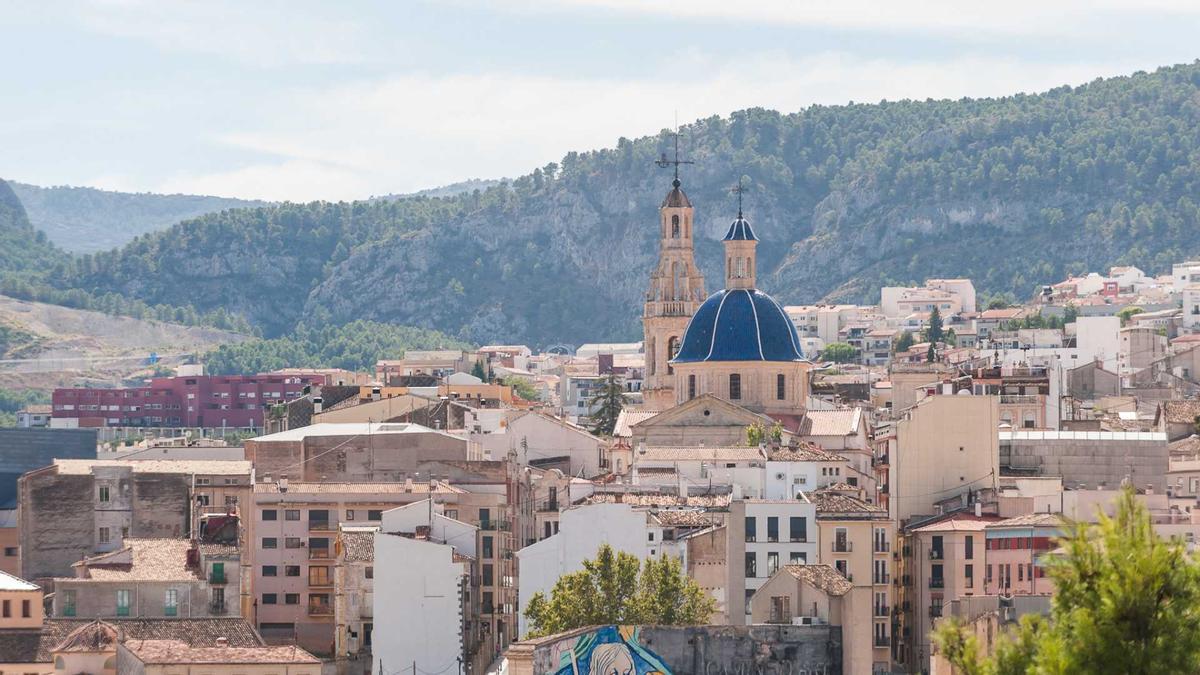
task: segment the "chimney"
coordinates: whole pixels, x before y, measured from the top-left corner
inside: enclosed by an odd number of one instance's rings
[[[314,414],[320,414],[323,409],[323,398],[319,396],[312,397],[313,409]]]
[[[280,493],[287,492],[288,488],[288,478],[286,474],[280,476],[278,483]]]
[[[413,483],[411,478],[405,478],[404,489],[406,493],[411,493],[413,490]]]
[[[377,401],[381,399],[381,388],[378,386],[372,386],[371,397],[372,401]]]
[[[974,513],[976,517],[982,517],[982,502],[976,501],[974,505]]]
[[[228,641],[227,637],[221,636],[216,639],[216,645],[219,647],[228,647]]]

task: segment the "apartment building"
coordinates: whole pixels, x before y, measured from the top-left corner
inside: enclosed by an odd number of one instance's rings
[[[1064,534],[1061,515],[1046,513],[1031,513],[988,524],[985,529],[986,560],[985,583],[986,593],[990,595],[1053,595],[1054,589],[1053,580],[1046,576],[1041,557],[1058,547],[1056,539]]]
[[[750,618],[750,597],[784,565],[801,565],[818,562],[819,558],[818,531],[815,506],[804,492],[793,499],[748,499],[731,501],[727,528],[727,609],[729,622],[734,625],[745,625]]]

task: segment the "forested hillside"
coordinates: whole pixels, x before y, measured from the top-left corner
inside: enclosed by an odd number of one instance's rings
[[[24,206],[31,223],[59,247],[72,252],[93,252],[117,247],[127,243],[138,235],[165,229],[178,222],[216,211],[263,205],[259,202],[219,197],[175,194],[125,193],[85,187],[58,186],[45,188],[11,181],[10,186]]]
[[[683,127],[690,166],[682,180],[697,209],[698,253],[712,292],[720,281],[717,240],[735,211],[727,190],[742,174],[750,179],[745,208],[760,238],[760,285],[788,304],[827,299],[878,301],[878,285],[940,275],[971,276],[982,291],[1028,295],[1036,284],[1058,280],[1064,273],[1131,263],[1153,273],[1200,249],[1200,65],[1190,64],[1031,95],[982,100],[888,102],[812,108],[790,115],[757,108]],[[537,344],[637,338],[641,295],[657,253],[656,210],[671,177],[651,163],[669,145],[665,136],[619,140],[615,148],[575,154],[502,185],[449,197],[331,204],[286,205],[212,213],[136,240],[119,251],[84,256],[65,264],[53,278],[64,287],[115,292],[153,304],[191,305],[201,312],[220,307],[245,316],[270,335],[286,334],[303,321],[313,326],[363,319],[437,329],[471,342],[510,340]]]

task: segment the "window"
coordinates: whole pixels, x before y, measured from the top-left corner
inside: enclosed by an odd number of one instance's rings
[[[299,605],[299,594],[295,593],[286,593],[284,598],[285,604],[292,605]]]
[[[11,618],[11,600],[5,599],[2,603],[2,616],[5,618]]]
[[[837,527],[834,531],[833,551],[839,553],[847,553],[852,551],[851,543],[848,538],[848,529],[843,527]]]
[[[297,565],[285,565],[285,576],[290,577],[300,577],[300,567]]]
[[[745,538],[745,542],[756,542],[756,517],[746,517],[744,522]]]
[[[493,536],[484,536],[482,539],[482,557],[488,559],[493,558]]]
[[[378,521],[382,519],[382,509],[376,509],[374,510],[368,510],[367,520],[372,521]]]
[[[285,520],[290,521],[300,521],[300,511],[297,509],[286,509],[285,512]]]
[[[329,566],[310,566],[308,572],[308,581],[310,585],[323,586],[332,584]]]
[[[778,517],[767,517],[767,542],[779,542],[779,521]]]
[[[741,400],[741,381],[740,374],[729,374],[729,396],[731,400]]]
[[[481,602],[481,609],[483,613],[488,614],[494,613],[494,597],[492,592],[488,591],[482,593]]]
[[[196,501],[199,505],[204,506],[209,506],[210,502],[210,496],[206,494],[201,493],[196,495]]]
[[[22,618],[31,618],[31,601],[26,599],[27,600],[22,600]]]
[[[747,552],[744,559],[745,563],[745,578],[753,578],[757,576],[756,554],[752,552]]]
[[[767,552],[767,573],[769,577],[773,575],[779,570],[779,556],[778,552]]]
[[[680,234],[680,220],[678,215],[672,215],[671,220],[671,234],[672,238],[679,238]]]
[[[776,376],[776,397],[778,400],[782,400],[786,399],[786,376],[781,373]]]
[[[117,616],[130,616],[130,606],[131,592],[126,589],[116,590],[117,608]]]
[[[111,542],[111,533],[110,528],[106,527],[100,527],[99,530],[98,539],[101,544],[105,544]]]
[[[651,532],[648,532],[648,541],[653,542],[655,538],[655,535],[653,531],[649,531]]]
[[[494,583],[494,570],[492,564],[484,564],[482,567],[482,585],[487,586],[492,586]]]
[[[974,537],[969,535],[965,537],[964,558],[967,560],[973,560],[973,555],[974,543],[973,545]]]
[[[98,498],[101,503],[106,503],[110,501],[110,490],[108,486],[100,486],[98,490],[99,494]]]
[[[964,568],[965,584],[966,588],[973,588],[974,583],[973,576],[973,564],[967,564]]]
[[[18,547],[4,547],[4,557],[14,557],[18,555]]]
[[[803,542],[807,541],[806,522],[806,517],[791,517],[789,522],[790,536],[790,541],[795,542]]]
[[[688,399],[690,400],[696,397],[696,374],[689,374],[688,377],[687,387]]]
[[[848,561],[844,559],[835,561],[835,569],[843,576],[852,581],[852,577],[848,571]]]
[[[349,521],[353,521],[355,518],[355,511],[352,509],[346,509],[346,519]]]
[[[806,564],[806,553],[802,552],[791,552],[789,555],[789,564],[799,564],[801,565]]]
[[[277,577],[277,566],[273,565],[263,565],[262,568],[262,577]]]
[[[365,568],[365,579],[373,579],[373,566],[369,566]]]
[[[308,519],[310,527],[317,526],[329,526],[329,511],[324,509],[310,509],[308,513]]]
[[[301,542],[300,538],[296,537],[285,537],[285,548],[293,549],[301,547]]]
[[[66,617],[74,617],[76,614],[76,590],[64,590],[63,594],[62,615]]]
[[[168,589],[165,591],[164,604],[164,615],[169,617],[177,615],[178,607],[178,591],[175,589]]]
[[[267,605],[273,605],[277,604],[277,593],[264,593],[262,597],[262,604]]]
[[[277,538],[273,537],[263,537],[262,540],[262,549],[274,549],[278,547]]]

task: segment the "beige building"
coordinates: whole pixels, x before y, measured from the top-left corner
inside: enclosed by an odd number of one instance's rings
[[[43,601],[43,593],[40,587],[8,573],[0,572],[0,630],[17,629],[40,628],[44,620]]]
[[[821,564],[832,566],[856,589],[864,589],[870,599],[871,628],[870,633],[871,669],[875,672],[890,672],[893,628],[892,609],[894,605],[892,547],[896,539],[895,527],[886,510],[863,501],[860,491],[847,485],[836,485],[808,494],[816,509],[820,547],[818,558]],[[866,614],[860,617],[865,630]]]
[[[335,656],[357,658],[365,655],[369,658],[371,652],[374,617],[374,540],[378,527],[348,526],[344,525],[339,529],[334,587]]]
[[[146,539],[129,537],[118,550],[86,558],[74,565],[75,577],[54,579],[53,617],[105,618],[118,617],[145,618],[235,616],[239,615],[240,567],[237,545],[195,544],[186,539]]]
[[[672,189],[660,205],[660,250],[659,261],[651,276],[643,310],[645,369],[643,399],[647,407],[654,409],[669,407],[677,398],[674,391],[675,381],[671,360],[675,356],[691,317],[706,297],[704,278],[694,260],[693,245],[693,208],[676,175]]]
[[[175,675],[182,672],[198,672],[215,675],[277,675],[282,672],[288,675],[320,675],[322,671],[320,660],[296,646],[231,647],[226,643],[219,643],[212,646],[193,647],[180,640],[143,640],[126,640],[116,646],[116,670],[123,675]]]
[[[714,625],[724,625],[729,623],[727,611],[727,595],[726,590],[728,581],[727,538],[725,524],[703,529],[685,536],[687,576],[697,583],[706,594],[713,598],[716,603],[716,609],[709,622]]]
[[[938,395],[924,398],[894,423],[895,449],[889,451],[886,489],[892,517],[901,523],[916,515],[934,515],[937,502],[986,487],[993,487],[999,479],[998,403],[996,396]]]
[[[904,645],[909,665],[924,669],[929,669],[932,645],[932,629],[935,621],[943,615],[943,608],[949,603],[962,597],[985,594],[985,580],[987,551],[985,533],[988,525],[1001,520],[995,516],[978,516],[966,511],[947,516],[909,530],[906,540],[906,567],[911,613],[907,622],[911,636]]]
[[[874,663],[872,637],[862,629],[870,620],[870,594],[867,588],[856,588],[832,566],[823,564],[797,565],[790,564],[782,567],[755,592],[748,602],[752,624],[768,624],[829,625],[842,627],[842,668],[844,673],[889,673]]]

